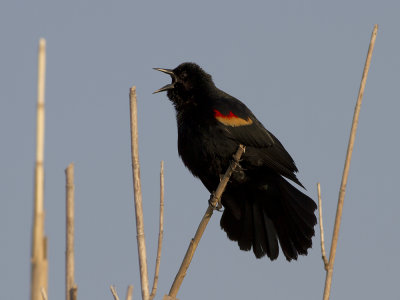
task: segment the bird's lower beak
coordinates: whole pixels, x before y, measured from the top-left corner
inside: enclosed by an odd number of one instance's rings
[[[160,92],[169,90],[174,88],[174,84],[175,80],[174,81],[175,75],[171,69],[156,68],[152,68],[155,70],[160,71],[164,73],[168,74],[172,77],[173,81],[171,84],[168,84],[157,90],[153,92],[153,94],[158,93]]]
[[[161,88],[153,92],[153,94],[169,90],[174,88],[174,83],[170,83],[172,84],[168,84]]]

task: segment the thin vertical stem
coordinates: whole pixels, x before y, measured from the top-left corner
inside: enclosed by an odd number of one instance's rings
[[[45,216],[44,209],[44,167],[43,169],[44,157],[45,117],[45,82],[46,60],[46,43],[45,39],[40,39],[39,43],[38,58],[38,76],[37,99],[37,107],[36,158],[35,175],[34,198],[33,228],[32,235],[31,272],[31,300],[38,300],[42,299],[42,294],[41,289],[43,288],[46,294],[48,285],[47,239],[44,233],[44,220]]]
[[[326,255],[325,249],[324,234],[323,222],[322,213],[322,203],[321,194],[320,183],[317,183],[318,200],[319,220],[320,230],[321,244],[321,248],[322,258],[324,263],[324,267],[326,271],[328,267],[328,261]]]
[[[65,169],[66,177],[66,254],[66,293],[66,300],[72,300],[72,296],[74,292],[73,289],[77,289],[74,278],[74,188],[74,164],[72,163]]]
[[[127,289],[126,300],[132,300],[133,294],[133,285],[129,285]]]
[[[159,275],[160,262],[161,258],[162,245],[163,235],[164,211],[164,163],[165,162],[161,161],[160,168],[160,208],[159,225],[159,229],[158,244],[156,262],[154,277],[152,291],[150,297],[151,300],[154,299],[154,298],[156,294]]]
[[[136,89],[133,85],[130,90],[130,114],[131,136],[132,169],[133,177],[134,197],[136,220],[137,237],[139,261],[141,282],[142,300],[149,300],[149,293],[148,276],[146,254],[146,250],[143,218],[142,199],[140,177],[139,151],[138,146],[137,110]]]
[[[359,114],[367,78],[377,33],[378,26],[376,23],[372,33],[368,51],[364,69],[359,90],[357,102],[355,107],[351,131],[348,145],[346,158],[343,173],[339,195],[337,208],[334,229],[332,237],[331,247],[328,268],[326,276],[324,294],[323,299],[328,300],[329,298],[331,285],[337,245],[340,227],[343,206],[350,165],[354,143],[357,129]]]

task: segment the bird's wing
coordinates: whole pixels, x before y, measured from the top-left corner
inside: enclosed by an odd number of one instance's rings
[[[276,138],[273,137],[256,118],[250,110],[240,101],[230,96],[222,98],[215,102],[213,109],[214,118],[218,121],[218,124],[223,126],[228,136],[233,139],[247,146],[250,146],[262,148],[267,148],[273,146],[276,142]]]
[[[294,173],[298,171],[293,159],[283,146],[278,139],[263,126],[249,109],[240,101],[226,94],[214,102],[213,113],[218,125],[222,127],[222,131],[226,137],[246,146],[254,148],[252,151],[253,156],[262,158],[263,163],[277,172],[301,185],[298,181]]]

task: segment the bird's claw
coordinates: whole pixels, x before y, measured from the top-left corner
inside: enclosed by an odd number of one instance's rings
[[[241,159],[238,160],[232,159],[231,162],[234,166],[235,167],[235,171],[241,170],[242,168],[240,164],[240,162],[243,160]]]
[[[215,196],[213,192],[212,195],[211,195],[209,200],[208,201],[209,205],[213,207],[215,211],[216,210],[220,212],[222,211],[222,205],[220,201],[217,201],[214,205],[214,202]]]

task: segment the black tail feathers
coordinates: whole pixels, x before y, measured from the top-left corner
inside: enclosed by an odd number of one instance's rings
[[[314,235],[314,227],[317,222],[314,212],[317,207],[313,200],[294,187],[279,175],[273,183],[263,185],[256,188],[252,187],[246,188],[241,187],[237,189],[231,188],[225,192],[222,199],[222,203],[225,207],[220,223],[221,227],[227,234],[231,240],[237,241],[241,250],[249,251],[252,247],[255,257],[260,258],[266,255],[272,260],[276,259],[279,254],[279,250],[278,241],[287,260],[297,259],[299,254],[306,255],[308,250],[312,245],[312,238]]]

